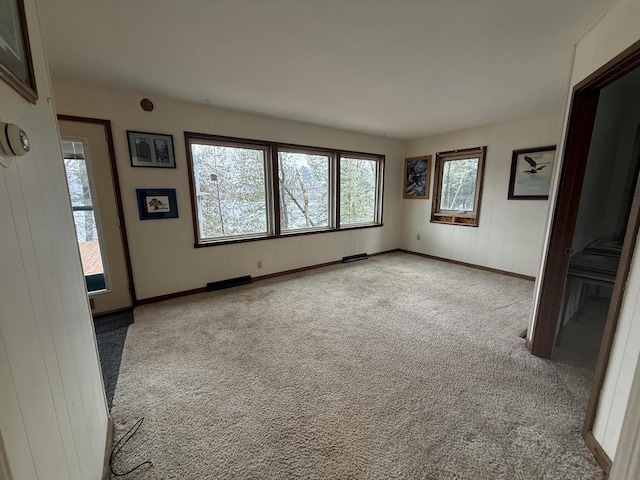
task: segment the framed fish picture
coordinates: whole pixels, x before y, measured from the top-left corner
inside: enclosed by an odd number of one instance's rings
[[[430,187],[430,174],[432,159],[432,155],[415,157],[405,159],[404,170],[404,184],[403,199],[429,199]]]
[[[508,199],[513,200],[548,200],[556,152],[556,145],[525,149],[514,150],[512,157],[511,171],[508,195]]]

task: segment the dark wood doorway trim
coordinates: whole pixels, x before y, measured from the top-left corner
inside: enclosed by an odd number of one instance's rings
[[[595,119],[600,90],[640,66],[640,40],[574,87],[557,196],[551,227],[550,239],[543,273],[541,277],[540,297],[531,340],[527,346],[533,355],[550,359],[553,350],[571,251],[582,187]],[[592,431],[612,348],[640,223],[640,183],[637,179],[619,266],[604,331],[582,432],[585,441],[600,464],[607,473],[612,462],[593,436]]]
[[[111,124],[110,120],[75,116],[59,114],[56,118],[60,121],[95,124],[102,125],[105,131],[105,135],[107,142],[110,165],[112,175],[117,211],[119,218],[121,238],[123,245],[130,293],[132,302],[132,306],[136,306],[138,302],[136,295],[131,263],[123,206],[115,153]]]

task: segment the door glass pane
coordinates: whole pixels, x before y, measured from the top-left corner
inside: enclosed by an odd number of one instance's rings
[[[327,155],[280,151],[278,155],[278,168],[281,203],[281,229],[285,231],[329,226],[329,185],[330,157]]]
[[[87,279],[88,291],[102,290],[106,288],[104,273],[103,259],[93,202],[83,143],[79,141],[70,141],[62,140],[62,146],[64,162],[76,231],[84,274]]]
[[[440,210],[467,211],[473,211],[475,206],[475,198],[479,158],[470,158],[468,159],[460,159],[445,161],[443,165],[441,197],[440,198]]]

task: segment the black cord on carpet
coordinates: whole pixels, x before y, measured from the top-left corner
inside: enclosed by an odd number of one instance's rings
[[[128,475],[145,465],[153,465],[151,461],[147,460],[139,464],[133,468],[125,472],[117,472],[114,470],[113,463],[114,458],[136,433],[144,421],[144,417],[142,417],[136,421],[132,427],[118,440],[112,449],[109,460],[109,469],[112,475],[118,477],[122,477]],[[124,443],[120,444],[124,439]]]

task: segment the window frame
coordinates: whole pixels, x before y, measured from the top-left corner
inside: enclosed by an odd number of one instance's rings
[[[335,217],[337,196],[335,179],[336,173],[336,152],[328,150],[308,147],[295,147],[276,144],[275,149],[274,161],[277,165],[277,172],[278,176],[274,178],[274,183],[278,184],[278,215],[279,234],[283,236],[289,236],[301,233],[308,233],[333,230],[336,226],[336,219]],[[282,217],[281,219],[282,206],[280,200],[280,191],[279,172],[280,168],[279,157],[279,152],[286,152],[290,153],[307,155],[327,156],[329,160],[328,171],[328,222],[326,226],[291,229],[287,230],[282,229]]]
[[[102,220],[99,208],[99,203],[97,198],[93,167],[90,153],[88,138],[83,136],[60,135],[60,143],[67,142],[76,142],[82,144],[83,152],[83,157],[82,159],[85,163],[91,200],[91,206],[90,210],[93,211],[96,231],[98,238],[98,242],[102,263],[105,288],[86,292],[89,297],[112,292],[111,278],[102,225]],[[65,162],[65,155],[63,152],[63,166],[65,173],[65,182],[69,195],[69,199],[72,209],[72,213],[78,211],[71,200],[71,195],[69,187]],[[78,245],[75,217],[74,215],[74,232]],[[83,268],[83,277],[89,277],[85,274]],[[81,159],[72,159],[76,161]]]
[[[197,242],[204,244],[227,242],[268,238],[272,236],[274,231],[273,218],[273,200],[270,186],[274,180],[271,178],[270,157],[270,150],[268,145],[261,144],[257,142],[244,142],[232,140],[217,140],[213,141],[205,138],[191,139],[186,145],[188,153],[189,177],[190,175],[192,198],[192,210],[194,217],[194,234]],[[200,224],[198,216],[197,191],[196,186],[194,164],[191,149],[192,143],[204,145],[220,146],[234,148],[259,150],[264,152],[264,176],[265,180],[264,191],[265,195],[266,231],[247,234],[219,237],[203,238],[200,229]]]
[[[384,173],[385,155],[319,147],[215,135],[185,131],[184,135],[187,163],[187,174],[189,178],[191,207],[194,238],[194,247],[197,248],[291,237],[379,227],[383,227]],[[269,231],[266,235],[245,235],[233,237],[220,237],[212,239],[204,239],[200,236],[194,164],[191,149],[193,143],[242,147],[264,148],[266,152],[265,186],[267,193],[267,220]],[[278,151],[326,155],[330,157],[329,214],[329,226],[281,231],[281,219]],[[341,157],[360,158],[377,161],[376,182],[376,217],[374,222],[340,226],[340,161]]]
[[[384,178],[384,155],[381,161],[378,156],[369,154],[361,154],[350,152],[339,152],[336,170],[337,179],[336,182],[336,221],[339,227],[346,229],[353,228],[362,228],[368,226],[382,224],[383,202],[384,181],[380,180]],[[376,187],[375,198],[376,204],[373,222],[369,222],[349,224],[343,227],[341,225],[340,198],[341,178],[340,180],[341,164],[343,158],[358,159],[377,161],[376,180]]]
[[[441,152],[436,153],[436,155],[431,218],[430,222],[435,223],[475,227],[479,227],[479,222],[481,202],[482,195],[487,146]],[[443,176],[443,166],[446,161],[467,159],[470,158],[478,158],[478,164],[475,193],[474,208],[472,212],[465,212],[463,213],[450,210],[445,210],[440,208]]]

